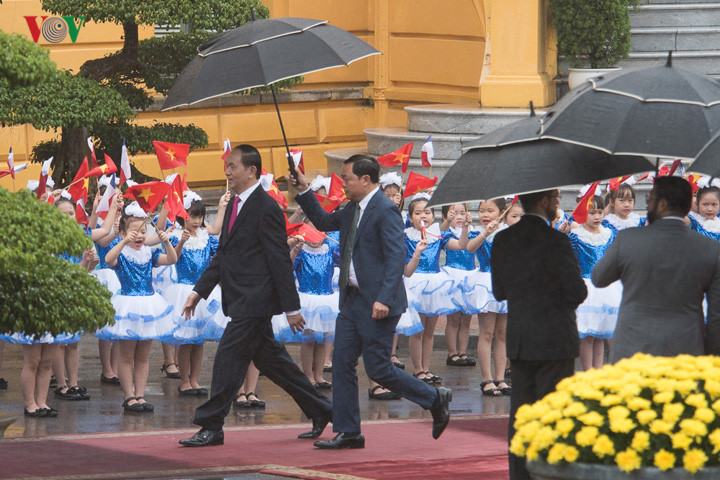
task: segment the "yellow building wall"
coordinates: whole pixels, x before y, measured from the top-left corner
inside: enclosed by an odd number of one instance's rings
[[[365,145],[364,128],[383,126],[402,126],[406,125],[405,105],[428,103],[474,103],[479,101],[478,87],[485,55],[485,9],[483,0],[355,0],[346,3],[333,0],[265,0],[272,17],[293,16],[323,19],[360,37],[384,53],[355,62],[351,65],[305,75],[305,82],[297,89],[308,89],[359,86],[364,88],[364,100],[325,100],[313,102],[285,103],[280,105],[290,144],[304,149],[307,168],[323,170],[327,167],[323,151]],[[188,170],[190,186],[219,186],[224,184],[220,157],[223,140],[228,137],[234,145],[245,142],[257,145],[266,160],[268,170],[282,176],[286,170],[281,134],[272,103],[215,108],[195,108],[161,113],[157,111],[140,112],[136,120],[139,125],[160,122],[195,123],[208,133],[210,143],[206,149],[191,153]],[[60,67],[76,70],[87,60],[101,56],[121,48],[122,27],[112,24],[96,24],[91,22],[80,27],[75,44],[68,37],[54,45],[39,34],[38,43],[50,49],[52,57]],[[27,125],[0,129],[0,168],[4,168],[8,147],[13,146],[16,163],[22,163],[37,142],[54,137],[54,133],[40,132]],[[0,29],[33,38],[25,16],[45,16],[38,0],[5,0],[0,7]],[[159,174],[154,155],[140,155],[133,159],[144,172]],[[37,165],[19,174],[18,185],[39,176]],[[142,28],[142,38],[153,35],[152,28]],[[9,187],[8,178],[2,178],[0,185]]]

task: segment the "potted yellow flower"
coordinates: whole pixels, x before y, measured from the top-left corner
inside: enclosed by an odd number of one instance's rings
[[[720,357],[696,357],[684,355],[671,358],[637,354],[614,365],[577,374],[560,382],[555,391],[534,404],[521,407],[517,412],[515,424],[516,431],[509,448],[513,454],[526,458],[528,469],[535,479],[582,479],[592,480],[605,479],[664,480],[692,478],[701,480],[720,478]]]

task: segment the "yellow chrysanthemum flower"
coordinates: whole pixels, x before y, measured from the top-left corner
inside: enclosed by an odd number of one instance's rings
[[[651,408],[652,404],[649,400],[639,397],[635,397],[628,399],[626,403],[628,408],[635,411],[644,410]]]
[[[544,414],[540,419],[540,421],[544,424],[550,424],[555,422],[561,419],[562,417],[562,412],[557,410],[553,410]]]
[[[654,434],[661,434],[670,435],[672,432],[673,425],[669,423],[662,420],[653,420],[649,425],[650,432]]]
[[[709,440],[711,444],[714,448],[712,453],[716,453],[720,452],[720,429],[715,429],[708,437]]]
[[[549,464],[556,464],[560,462],[560,461],[564,459],[564,453],[566,445],[562,443],[556,443],[551,447],[549,451],[546,459]]]
[[[644,431],[636,431],[631,442],[631,448],[637,451],[643,451],[649,448],[650,442],[650,436],[648,432]]]
[[[529,421],[534,418],[534,408],[530,405],[523,405],[518,408],[515,417],[515,421],[514,425],[516,429],[520,427],[523,424]]]
[[[665,421],[673,424],[677,422],[684,411],[685,407],[683,404],[677,403],[672,403],[663,405],[663,414],[662,419]]]
[[[686,396],[698,388],[696,380],[689,379],[687,380],[682,380],[677,382],[675,386],[675,390],[682,395]]]
[[[524,456],[526,451],[525,444],[521,437],[519,435],[515,435],[512,439],[510,444],[509,451],[513,454],[520,457]]]
[[[577,401],[568,405],[563,411],[563,416],[568,417],[577,417],[587,412],[587,409],[583,403]]]
[[[576,447],[568,445],[564,450],[564,460],[567,462],[572,463],[576,461],[579,456],[579,451]]]
[[[675,467],[676,458],[674,454],[664,449],[660,449],[654,456],[654,465],[659,469],[663,471],[671,469]]]
[[[615,457],[615,461],[619,468],[626,472],[630,472],[639,469],[641,465],[641,458],[635,450],[629,448],[623,451],[618,453]]]
[[[573,429],[576,423],[572,419],[566,418],[557,421],[555,427],[558,432],[564,436],[567,436]]]
[[[600,401],[600,405],[603,406],[608,407],[621,404],[622,403],[622,399],[623,398],[618,395],[611,394],[604,396]]]
[[[579,420],[586,425],[599,427],[603,425],[605,421],[603,416],[599,413],[595,411],[591,411],[587,413],[578,417],[578,421]]]
[[[611,420],[626,419],[630,414],[630,410],[624,406],[618,405],[613,407],[608,410],[608,418]]]
[[[610,456],[615,454],[615,448],[614,444],[610,438],[606,435],[600,435],[596,440],[594,446],[593,444],[592,450],[600,459],[606,456]]]
[[[627,433],[631,431],[636,425],[633,421],[628,418],[619,418],[615,419],[610,419],[609,425],[612,432],[617,433]]]
[[[704,390],[714,399],[720,397],[720,381],[714,380],[708,378],[704,384]]]
[[[685,399],[685,404],[693,406],[697,408],[705,408],[708,406],[706,398],[703,393],[698,393],[689,395]]]
[[[653,401],[656,403],[668,403],[673,400],[675,396],[675,392],[672,390],[664,390],[655,394],[653,397]],[[660,385],[657,386],[661,389]]]
[[[720,400],[718,400],[714,402],[711,407],[715,413],[720,414]]]
[[[698,471],[703,468],[708,459],[707,455],[703,451],[699,449],[691,449],[684,454],[683,459],[683,465],[686,470],[691,473],[694,473]]]
[[[707,424],[708,424],[714,421],[716,416],[714,412],[709,408],[698,408],[694,414],[694,418]]]
[[[527,460],[532,461],[536,461],[539,457],[539,451],[537,447],[531,444],[527,448],[525,452],[525,456]]]
[[[570,402],[571,404],[572,396],[568,392],[562,391],[554,391],[546,396],[543,400],[549,403],[549,404],[553,410],[560,410],[567,406]]]
[[[701,421],[694,419],[685,419],[681,420],[679,425],[682,432],[689,436],[706,436],[708,432],[707,431],[707,426]]]
[[[573,392],[576,396],[584,400],[594,400],[596,401],[601,400],[606,396],[603,392],[597,389],[590,387],[586,385],[579,385],[577,389]]]
[[[585,447],[593,445],[598,435],[598,428],[593,426],[585,426],[576,434],[575,438],[578,445],[582,447]]]
[[[636,416],[638,421],[642,425],[646,425],[657,417],[657,413],[653,410],[648,409],[637,412]]]
[[[678,449],[685,450],[690,446],[692,442],[692,438],[681,432],[671,435],[672,444],[674,449]]]
[[[547,448],[554,443],[557,438],[558,433],[553,430],[553,428],[546,426],[540,428],[531,441],[531,445],[534,445],[538,450],[542,450]]]

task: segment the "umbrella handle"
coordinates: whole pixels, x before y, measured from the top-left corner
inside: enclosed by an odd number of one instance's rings
[[[293,179],[297,180],[297,171],[296,173],[294,162],[290,153],[286,135],[284,127],[279,109],[274,86],[272,83],[270,86],[274,103],[276,110],[282,133],[287,156],[286,156],[290,173],[290,175]]]

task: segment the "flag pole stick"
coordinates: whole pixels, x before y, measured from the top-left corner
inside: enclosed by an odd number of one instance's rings
[[[515,204],[512,204],[504,210],[498,218],[501,220],[507,215],[509,211],[512,207]]]
[[[12,175],[13,192],[16,192],[15,179],[14,175],[13,177]]]

